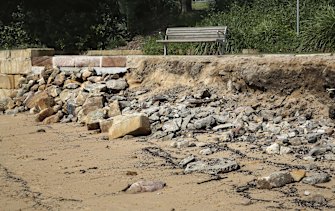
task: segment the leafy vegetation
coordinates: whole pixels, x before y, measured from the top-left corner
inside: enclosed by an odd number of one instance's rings
[[[301,17],[301,35],[296,35],[296,0],[213,0],[210,4],[202,2],[194,4],[192,9],[192,0],[103,0],[99,1],[83,0],[59,0],[55,1],[33,0],[28,1],[22,0],[0,1],[0,2],[0,48],[20,48],[36,46],[52,47],[58,50],[110,49],[123,45],[135,35],[143,35],[154,34],[147,37],[143,49],[146,54],[162,54],[163,46],[155,41],[161,37],[157,32],[164,32],[166,27],[179,26],[210,26],[223,25],[228,26],[228,40],[225,47],[227,53],[239,53],[244,49],[257,49],[261,52],[272,53],[301,52],[335,52],[335,0],[307,0],[301,1],[300,9]],[[169,44],[169,54],[217,54],[220,47],[216,44],[200,43],[198,44]]]

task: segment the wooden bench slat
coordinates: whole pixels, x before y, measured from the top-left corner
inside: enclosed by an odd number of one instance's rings
[[[193,42],[220,42],[225,40],[221,39],[223,40],[217,39],[194,39],[190,40],[184,39],[185,40],[181,39],[179,40],[158,40],[155,42],[162,43],[178,43]]]
[[[170,43],[175,43],[196,42],[218,42],[222,43],[225,42],[226,33],[227,31],[227,27],[225,26],[215,26],[211,27],[185,27],[167,28],[166,33],[165,39],[163,40],[157,40],[156,42],[160,43],[164,43],[164,55],[168,54],[167,53],[167,44]]]

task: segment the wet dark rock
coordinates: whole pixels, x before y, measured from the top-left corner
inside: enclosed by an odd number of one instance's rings
[[[186,173],[191,173],[196,172],[201,173],[214,174],[225,173],[233,171],[238,170],[240,167],[236,161],[233,161],[225,158],[221,158],[219,159],[214,159],[207,161],[199,161],[193,162],[188,164],[184,171]]]
[[[315,185],[313,184],[325,183],[330,181],[331,179],[330,180],[330,175],[326,173],[320,173],[316,174],[306,177],[302,180],[303,183],[308,184]]]

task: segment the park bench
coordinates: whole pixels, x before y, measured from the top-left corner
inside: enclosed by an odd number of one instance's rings
[[[207,42],[213,42],[220,43],[221,45],[221,54],[223,54],[224,50],[224,45],[223,45],[226,40],[227,27],[225,26],[216,26],[214,27],[183,27],[167,28],[164,40],[157,40],[158,43],[163,43],[164,45],[164,55],[167,55],[167,47],[168,43],[191,43],[200,42],[198,43]]]

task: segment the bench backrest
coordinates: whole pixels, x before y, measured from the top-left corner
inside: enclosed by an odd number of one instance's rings
[[[225,39],[227,28],[226,26],[219,26],[215,27],[185,27],[167,28],[166,33],[166,39],[169,40],[174,40],[203,41],[201,42],[210,41],[216,41],[220,40],[224,41]]]

